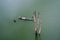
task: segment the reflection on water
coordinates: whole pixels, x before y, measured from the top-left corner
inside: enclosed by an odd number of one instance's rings
[[[60,30],[59,32],[60,28],[60,0],[32,0],[34,1],[30,0],[32,1],[28,0],[23,0],[25,1],[21,0],[0,0],[0,33],[1,37],[0,35],[0,40],[34,40],[34,33],[33,35],[34,31],[34,26],[33,22],[21,21],[16,19],[16,17],[19,16],[26,16],[31,17],[32,15],[32,11],[34,11],[34,9],[35,9],[40,12],[40,13],[42,20],[42,31],[41,36],[42,34],[41,39],[42,40],[60,40]],[[18,21],[15,23],[13,23],[13,19],[15,19]],[[38,40],[38,37],[35,37],[36,40]]]

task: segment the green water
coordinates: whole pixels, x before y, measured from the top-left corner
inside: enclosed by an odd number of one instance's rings
[[[60,40],[60,0],[0,0],[0,40],[35,40],[34,29],[34,23],[30,21],[26,21],[18,20],[17,17],[20,16],[32,17],[34,9],[35,10],[38,12],[39,11],[41,16],[42,22],[42,27],[41,38],[40,36],[41,40]],[[15,24],[13,21],[15,18],[17,21]]]

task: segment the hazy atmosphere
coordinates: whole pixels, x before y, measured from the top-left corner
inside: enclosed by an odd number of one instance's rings
[[[33,11],[36,10],[38,12],[40,12],[40,16],[42,21],[42,31],[40,37],[41,39],[39,40],[60,40],[60,0],[0,0],[0,40],[35,40],[34,26],[34,23],[31,21],[25,21],[17,19],[18,16],[23,16],[30,17],[30,19],[33,15]],[[14,18],[16,21],[16,23],[13,22]]]

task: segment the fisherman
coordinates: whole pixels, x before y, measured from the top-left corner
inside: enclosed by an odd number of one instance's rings
[[[38,24],[37,26],[36,17],[36,11],[33,12],[33,17],[35,29],[35,34],[36,38],[39,34],[40,37],[41,30],[42,22],[41,23],[39,12],[38,15]],[[39,31],[38,28],[38,27],[40,27]]]
[[[37,38],[38,34],[38,28],[36,22],[36,11],[33,12],[33,17],[35,29],[35,35]]]

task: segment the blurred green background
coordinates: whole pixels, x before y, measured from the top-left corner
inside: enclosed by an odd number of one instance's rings
[[[41,40],[60,40],[60,0],[0,0],[0,40],[35,40],[34,29],[34,23],[30,21],[26,21],[18,20],[17,17],[20,16],[32,17],[34,9],[35,10],[38,12],[39,10],[42,21],[42,29],[41,36]],[[13,21],[14,19],[18,21],[15,23]]]

